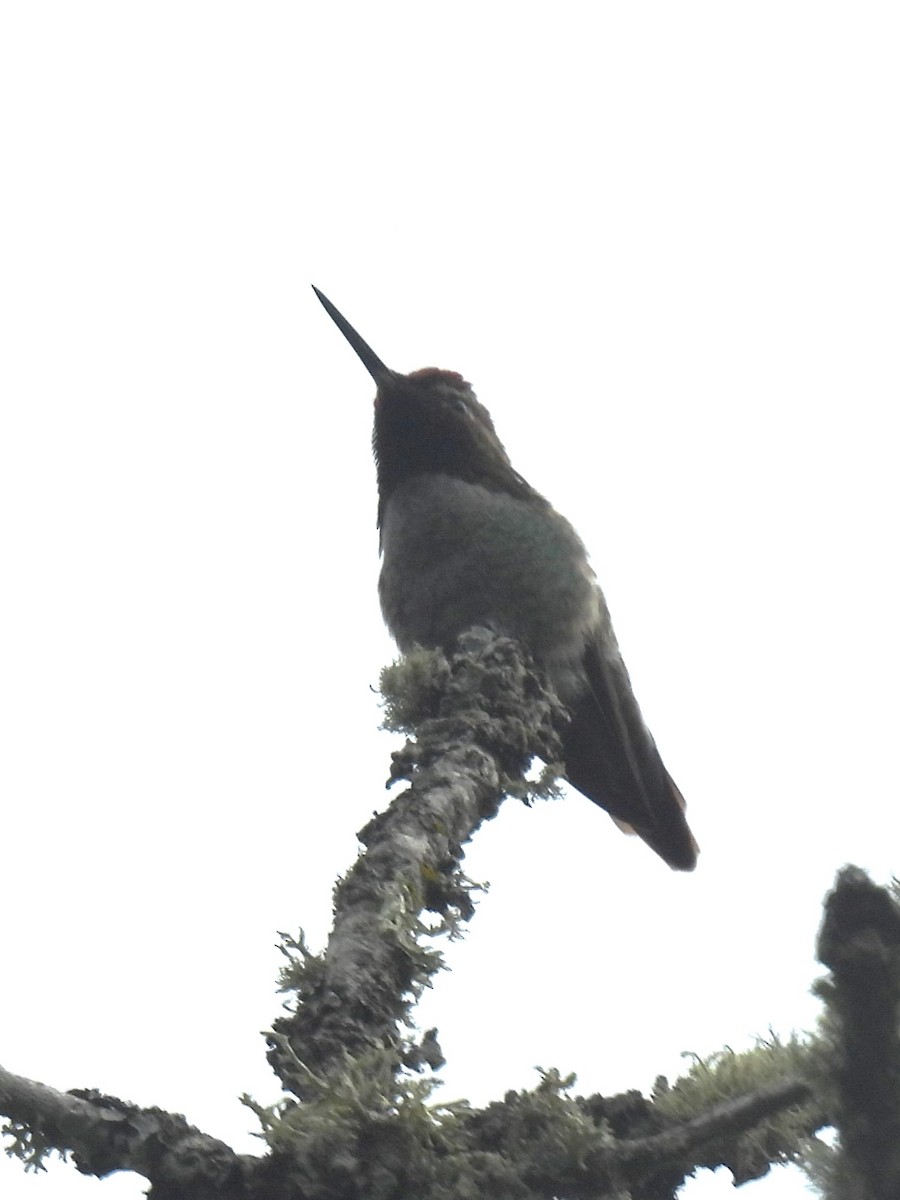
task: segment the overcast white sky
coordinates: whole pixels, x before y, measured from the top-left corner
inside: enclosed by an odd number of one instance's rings
[[[2,441],[0,445],[0,687],[3,926],[0,1063],[59,1088],[88,1086],[176,1111],[244,1151],[258,1147],[238,1095],[277,1096],[259,1032],[277,1015],[275,930],[304,926],[316,946],[329,927],[331,883],[356,855],[355,830],[383,803],[390,748],[370,686],[393,651],[378,614],[374,471],[369,456],[372,384],[309,290],[317,282],[392,367],[449,366],[473,381],[520,471],[573,520],[592,552],[645,715],[684,794],[703,855],[695,876],[676,876],[578,795],[529,811],[510,802],[473,845],[467,868],[493,887],[424,1007],[449,1059],[442,1096],[481,1102],[536,1082],[535,1064],[578,1071],[581,1091],[643,1088],[682,1069],[681,1052],[751,1045],[753,1034],[810,1027],[819,905],[839,866],[853,860],[883,882],[900,869],[898,801],[897,333],[900,304],[898,11],[893,3],[301,3],[21,3],[0,14]],[[60,1163],[36,1180],[0,1161],[6,1200],[137,1200],[145,1184],[135,1176],[88,1181]],[[748,1200],[799,1200],[800,1176],[784,1170],[743,1190]],[[732,1196],[725,1172],[688,1184],[686,1200]]]

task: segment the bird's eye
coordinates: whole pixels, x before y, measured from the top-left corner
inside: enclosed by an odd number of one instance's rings
[[[473,412],[467,397],[455,392],[447,395],[447,402],[454,410],[470,418],[473,418]]]

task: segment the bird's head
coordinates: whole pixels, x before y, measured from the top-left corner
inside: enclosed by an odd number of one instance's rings
[[[479,402],[470,384],[458,372],[428,367],[403,375],[387,367],[322,293],[314,288],[317,296],[377,383],[373,445],[377,469],[380,501],[379,519],[392,492],[404,480],[427,473],[447,475],[497,491],[506,491],[526,499],[537,495],[512,467],[487,409]]]

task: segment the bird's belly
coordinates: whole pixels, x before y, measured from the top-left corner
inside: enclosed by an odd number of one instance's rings
[[[485,623],[525,642],[537,661],[549,669],[580,660],[587,634],[597,625],[602,603],[580,539],[566,520],[550,508],[445,476],[426,476],[406,481],[388,499],[381,528],[384,559],[379,585],[382,608],[387,625],[402,650],[416,644],[448,647],[459,633],[474,624]]]

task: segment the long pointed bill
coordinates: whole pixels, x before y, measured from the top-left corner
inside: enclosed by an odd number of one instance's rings
[[[319,289],[312,285],[315,293],[323,306],[345,337],[375,381],[379,386],[394,377],[395,373],[386,366],[337,309]]]

